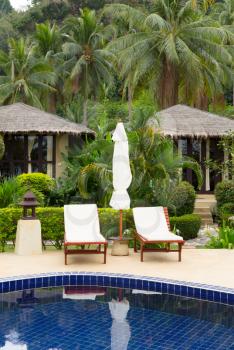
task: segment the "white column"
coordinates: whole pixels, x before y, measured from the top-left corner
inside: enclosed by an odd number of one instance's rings
[[[178,144],[177,142],[178,146],[178,154],[181,159],[182,157],[183,141],[184,140],[178,139],[178,140]],[[181,182],[182,178],[182,170],[180,167],[179,172],[179,179]]]
[[[226,147],[224,147],[224,167],[222,175],[222,180],[228,180],[229,176],[228,168],[229,154],[229,153]]]
[[[206,166],[206,174],[205,189],[206,191],[210,191],[210,170],[209,166]],[[209,161],[210,157],[210,140],[208,137],[206,140],[206,161]]]

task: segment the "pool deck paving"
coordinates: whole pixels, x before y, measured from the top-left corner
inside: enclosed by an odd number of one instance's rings
[[[24,256],[20,256],[13,253],[0,253],[0,278],[50,272],[76,272],[83,271],[88,272],[121,273],[144,276],[157,277],[192,282],[201,283],[225,287],[234,288],[234,250],[198,249],[184,249],[182,253],[182,262],[178,262],[178,257],[177,253],[144,253],[144,263],[140,263],[140,257],[139,253],[135,253],[130,249],[130,256],[111,256],[111,252],[109,248],[107,258],[107,264],[103,265],[103,256],[97,255],[82,255],[68,256],[68,265],[64,266],[64,256],[63,251],[45,251],[42,255]]]

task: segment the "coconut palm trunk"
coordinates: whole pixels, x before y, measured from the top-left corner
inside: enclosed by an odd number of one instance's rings
[[[176,66],[165,59],[165,63],[163,67],[163,70],[160,85],[159,97],[159,101],[161,108],[166,108],[177,104],[178,102],[178,90],[179,86],[178,81],[179,81],[178,72]]]

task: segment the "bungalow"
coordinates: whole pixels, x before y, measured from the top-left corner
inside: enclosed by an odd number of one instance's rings
[[[177,146],[179,152],[186,156],[192,157],[198,161],[201,165],[204,179],[201,191],[203,193],[208,193],[213,191],[216,184],[223,179],[229,179],[234,178],[234,174],[224,172],[222,173],[214,170],[208,166],[210,160],[215,161],[220,164],[221,164],[230,157],[220,146],[220,142],[223,137],[234,131],[234,120],[184,105],[176,105],[158,112],[159,121],[157,127],[164,135],[172,138]],[[197,188],[197,180],[195,175],[192,170],[188,169],[183,172],[183,178],[192,184]]]
[[[83,125],[74,123],[53,114],[45,112],[41,110],[22,103],[16,103],[14,104],[0,107],[0,134],[4,135],[5,149],[4,157],[0,161],[0,177],[5,176],[17,175],[21,173],[34,172],[42,172],[54,177],[59,177],[62,173],[64,166],[62,154],[67,152],[67,148],[74,142],[81,142],[85,135],[94,135],[94,132]]]
[[[63,156],[72,145],[81,143],[85,136],[94,137],[94,132],[83,125],[74,123],[55,115],[21,103],[14,104],[0,107],[0,134],[4,134],[5,148],[6,148],[4,157],[0,162],[0,176],[16,175],[25,172],[43,172],[53,177],[58,177],[62,174],[64,167]],[[214,170],[208,166],[208,161],[213,160],[221,164],[229,157],[219,146],[220,140],[231,131],[234,132],[234,120],[230,119],[183,105],[177,105],[163,110],[158,113],[159,120],[156,126],[153,120],[155,128],[160,130],[164,135],[173,139],[181,154],[195,158],[201,164],[204,180],[201,193],[209,193],[213,191],[216,183],[225,178],[233,178],[234,174],[221,173]],[[191,169],[184,170],[183,177],[197,188],[197,180],[195,175]]]

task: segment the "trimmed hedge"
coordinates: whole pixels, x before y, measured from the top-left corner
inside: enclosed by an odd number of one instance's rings
[[[182,216],[176,217],[171,217],[170,220],[171,229],[177,229],[180,231],[180,235],[186,240],[194,238],[198,237],[197,236],[197,234],[201,226],[201,218],[199,215],[195,214],[187,214]]]
[[[63,208],[55,207],[47,207],[43,208],[37,208],[36,213],[41,222],[42,232],[42,238],[43,242],[50,240],[57,249],[61,249],[62,247],[64,235],[64,225]],[[4,208],[0,210],[0,245],[3,252],[7,241],[13,241],[14,243],[17,227],[17,221],[22,217],[22,209],[18,208]],[[180,230],[180,234],[186,239],[195,238],[196,236],[201,224],[201,220],[199,216],[195,214],[191,214],[178,217],[171,217],[170,220],[172,230],[175,228]],[[100,208],[99,211],[100,225],[102,234],[107,238],[114,236],[118,236],[119,228],[119,212],[110,208]],[[128,232],[126,231],[132,232],[135,228],[132,214],[132,210],[123,210],[123,231]]]

